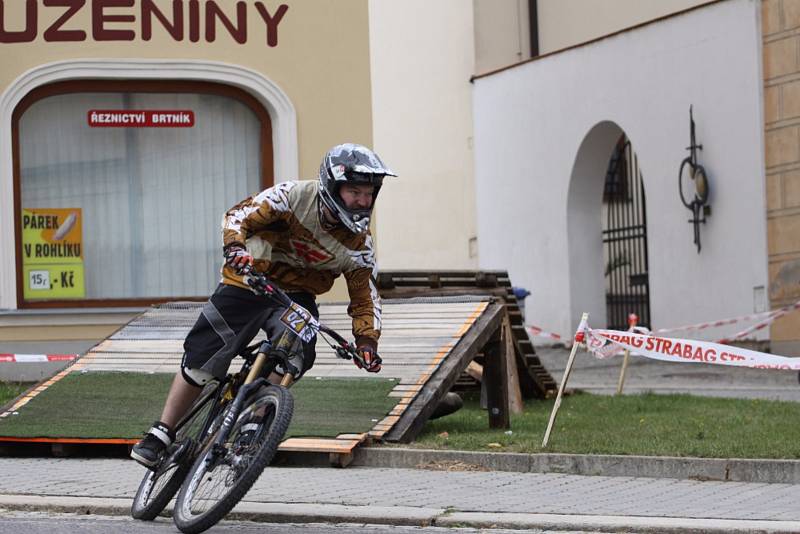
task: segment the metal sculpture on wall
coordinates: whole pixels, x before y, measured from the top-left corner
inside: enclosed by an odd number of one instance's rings
[[[707,203],[709,195],[709,183],[705,168],[697,162],[697,151],[702,149],[702,144],[697,144],[695,136],[695,123],[693,119],[693,113],[692,106],[690,106],[690,146],[686,148],[691,154],[682,161],[679,170],[679,192],[682,203],[692,212],[692,217],[688,222],[694,225],[694,241],[699,255],[701,248],[699,225],[706,223],[706,216],[711,215],[710,207]],[[691,199],[687,200],[688,195]]]

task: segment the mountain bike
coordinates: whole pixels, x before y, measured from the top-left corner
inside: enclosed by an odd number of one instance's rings
[[[333,349],[339,358],[356,361],[364,369],[368,365],[352,343],[314,318],[309,312],[294,302],[262,274],[251,271],[244,278],[253,291],[280,304],[285,310],[281,318],[286,328],[276,339],[263,341],[247,346],[238,353],[245,360],[239,371],[206,385],[193,405],[176,426],[176,438],[163,454],[158,464],[146,473],[133,500],[131,514],[135,519],[152,520],[160,513],[179,490],[173,511],[173,521],[183,533],[197,533],[206,530],[226,516],[247,492],[273,458],[290,423],[293,412],[293,399],[289,389],[294,379],[290,369],[292,359],[298,357],[302,347],[299,339],[307,341],[317,334]],[[286,370],[279,384],[272,384],[266,379],[277,369]],[[375,355],[376,362],[380,365],[380,357]]]

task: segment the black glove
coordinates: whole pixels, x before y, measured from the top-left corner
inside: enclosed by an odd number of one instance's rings
[[[234,270],[237,274],[241,275],[249,272],[253,265],[254,259],[252,255],[248,252],[244,246],[237,244],[228,246],[224,249],[225,263]]]
[[[363,366],[357,357],[352,360],[358,368],[364,369],[368,372],[375,373],[380,372],[382,360],[375,350],[368,346],[362,346],[357,349],[358,354],[363,360]]]

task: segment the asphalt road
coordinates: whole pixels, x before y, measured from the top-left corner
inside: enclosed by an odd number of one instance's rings
[[[51,534],[55,532],[62,534],[106,534],[110,532],[117,534],[162,533],[179,533],[177,529],[169,518],[160,518],[152,522],[141,522],[125,517],[43,513],[37,512],[14,512],[0,509],[0,534]],[[366,534],[444,534],[476,534],[487,531],[468,528],[409,527],[380,525],[342,524],[329,525],[323,524],[279,524],[233,521],[224,521],[207,531],[211,534],[218,533],[229,533],[290,534],[348,534],[354,532]],[[491,529],[491,534],[523,534],[556,532],[539,530],[499,530]],[[571,531],[575,534],[579,534],[585,531]],[[558,534],[570,534],[559,530]]]

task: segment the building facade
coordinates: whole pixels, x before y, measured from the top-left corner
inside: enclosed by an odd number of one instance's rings
[[[792,0],[614,0],[449,0],[437,1],[328,0],[315,2],[258,0],[90,0],[57,6],[37,0],[3,0],[0,9],[0,342],[48,339],[101,339],[153,301],[206,297],[216,283],[220,263],[218,225],[222,211],[248,194],[282,180],[315,178],[322,154],[335,143],[353,141],[372,146],[401,177],[385,182],[374,223],[379,266],[390,269],[509,269],[515,283],[531,290],[527,321],[567,333],[583,309],[592,311],[595,324],[612,323],[607,306],[610,279],[632,291],[635,305],[641,305],[644,283],[650,323],[664,327],[778,307],[798,300],[795,174],[800,165],[795,86],[800,68],[797,55],[798,9]],[[688,154],[690,105],[695,119],[699,161],[708,170],[710,214],[698,228],[702,249],[698,255],[689,213],[678,198],[678,166]],[[643,189],[644,236],[635,253],[621,253],[603,241],[634,215],[616,209]],[[799,319],[792,315],[775,323],[768,335],[776,351],[794,346]],[[643,184],[621,180],[626,164]],[[339,284],[325,299],[346,298]]]
[[[188,0],[92,0],[55,6],[40,0],[0,1],[0,314],[0,341],[103,338],[145,306],[162,300],[206,298],[217,282],[221,260],[218,224],[224,211],[244,197],[283,180],[316,178],[321,158],[329,147],[347,141],[371,145],[402,177],[385,183],[374,226],[380,265],[391,268],[473,268],[477,265],[471,139],[471,76],[475,71],[474,13],[472,4],[458,1],[397,3],[354,0],[307,2]],[[341,300],[347,296],[341,283],[325,299]]]
[[[796,5],[790,1],[727,0],[716,2],[687,2],[684,11],[659,13],[662,17],[582,43],[563,42],[567,48],[480,76],[475,79],[475,146],[478,234],[497,236],[479,241],[480,266],[487,268],[507,267],[516,283],[529,288],[528,321],[547,320],[549,329],[569,333],[583,310],[591,312],[592,324],[624,327],[625,310],[638,312],[648,326],[664,328],[766,311],[797,302],[799,277],[796,263],[800,235],[796,230],[792,183],[798,155],[796,114],[792,106],[798,67]],[[790,314],[752,337],[770,340],[773,352],[800,354],[797,314]],[[707,186],[700,192],[687,163],[692,129],[696,137],[693,162],[703,166]]]

